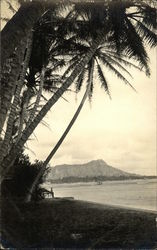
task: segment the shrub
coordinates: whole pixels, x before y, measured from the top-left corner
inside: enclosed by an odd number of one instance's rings
[[[21,154],[16,160],[14,164],[13,171],[14,172],[10,173],[9,177],[4,180],[2,187],[2,195],[6,197],[11,196],[15,198],[18,198],[22,200],[24,199],[33,181],[40,170],[42,166],[42,162],[37,160],[36,159],[35,163],[31,163],[29,158],[28,155]],[[40,179],[32,195],[32,200],[36,200],[43,199],[44,197],[43,193],[43,189],[39,186],[43,183],[48,172],[48,168]]]

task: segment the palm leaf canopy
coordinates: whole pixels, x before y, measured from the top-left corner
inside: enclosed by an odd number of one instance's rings
[[[145,3],[145,1],[125,0],[112,0],[110,1],[101,1],[97,3],[92,2],[84,3],[77,3],[75,7],[76,11],[81,15],[82,19],[89,20],[89,25],[90,33],[94,38],[100,32],[108,37],[110,41],[114,42],[117,48],[117,52],[119,53],[125,52],[126,56],[135,60],[145,69],[147,75],[150,75],[148,64],[148,56],[145,47],[144,41],[152,47],[156,46],[156,35],[155,31],[156,25],[156,9],[150,5]]]
[[[156,45],[156,35],[155,31],[156,25],[156,9],[142,0],[141,1],[133,0],[103,0],[105,1],[89,2],[82,2],[74,3],[67,7],[67,14],[63,15],[64,11],[60,9],[61,15],[56,12],[48,11],[42,17],[36,24],[34,28],[33,48],[29,68],[30,66],[30,76],[34,77],[37,72],[40,72],[43,64],[51,60],[51,66],[48,70],[50,76],[50,70],[52,76],[47,78],[48,82],[53,81],[52,77],[54,69],[64,67],[67,62],[63,61],[63,56],[69,56],[70,60],[69,63],[71,69],[75,67],[76,63],[85,56],[92,42],[97,36],[101,32],[106,39],[103,40],[103,47],[107,41],[110,52],[113,49],[116,61],[118,60],[122,60],[121,55],[124,55],[129,58],[133,59],[138,62],[141,69],[145,69],[146,74],[149,75],[150,73],[148,65],[148,56],[145,47],[145,42],[152,47]],[[82,78],[80,74],[80,79]],[[115,53],[116,50],[117,55]]]
[[[92,58],[88,64],[79,74],[77,78],[75,83],[76,85],[76,92],[80,91],[84,81],[88,81],[86,82],[89,83],[89,78],[91,66],[93,63],[94,67],[95,65],[93,73],[97,74],[98,78],[97,78],[101,84],[102,87],[106,92],[109,96],[111,99],[111,96],[108,81],[106,77],[106,73],[108,70],[112,73],[122,81],[133,89],[135,90],[134,88],[127,79],[125,75],[132,77],[132,76],[129,71],[126,67],[127,66],[128,68],[133,67],[136,69],[140,70],[142,69],[138,66],[125,59],[125,55],[118,55],[116,49],[115,50],[111,49],[110,43],[106,43],[105,45],[98,48],[94,54]],[[91,86],[91,90],[89,93],[89,97],[91,101],[91,98],[93,93],[95,81],[93,76]],[[71,71],[73,70],[69,67]]]

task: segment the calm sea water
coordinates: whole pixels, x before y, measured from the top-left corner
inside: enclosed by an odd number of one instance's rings
[[[140,180],[118,181],[107,181],[102,183],[102,185],[98,185],[95,183],[88,183],[58,184],[54,184],[46,183],[45,186],[48,189],[53,188],[56,197],[73,197],[76,199],[90,201],[105,204],[117,205],[130,207],[135,208],[148,209],[157,211],[157,179],[149,179],[151,180],[145,179],[147,180]]]

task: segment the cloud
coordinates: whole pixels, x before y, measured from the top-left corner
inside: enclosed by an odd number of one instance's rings
[[[93,132],[89,129],[82,133],[82,127],[79,132],[73,131],[66,139],[56,153],[51,162],[52,165],[62,164],[66,163],[70,164],[87,162],[91,160],[100,158],[105,160],[108,164],[121,169],[125,171],[129,171],[142,174],[156,174],[156,148],[155,141],[153,135],[145,134],[128,133],[125,131],[114,131],[108,129],[106,130],[102,128]],[[56,133],[55,135],[51,133],[51,136],[43,136],[43,141],[39,145],[34,142],[31,146],[34,151],[37,152],[36,158],[44,160],[52,149],[58,139]],[[46,138],[50,138],[53,142],[48,142]]]

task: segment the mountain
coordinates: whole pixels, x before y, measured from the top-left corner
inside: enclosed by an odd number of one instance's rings
[[[126,179],[134,177],[138,175],[128,173],[121,170],[108,165],[105,161],[101,160],[94,160],[84,164],[76,164],[70,165],[66,164],[62,165],[58,165],[54,167],[52,167],[48,175],[47,180],[47,181],[58,182],[67,182],[88,181],[96,180],[117,179]]]

